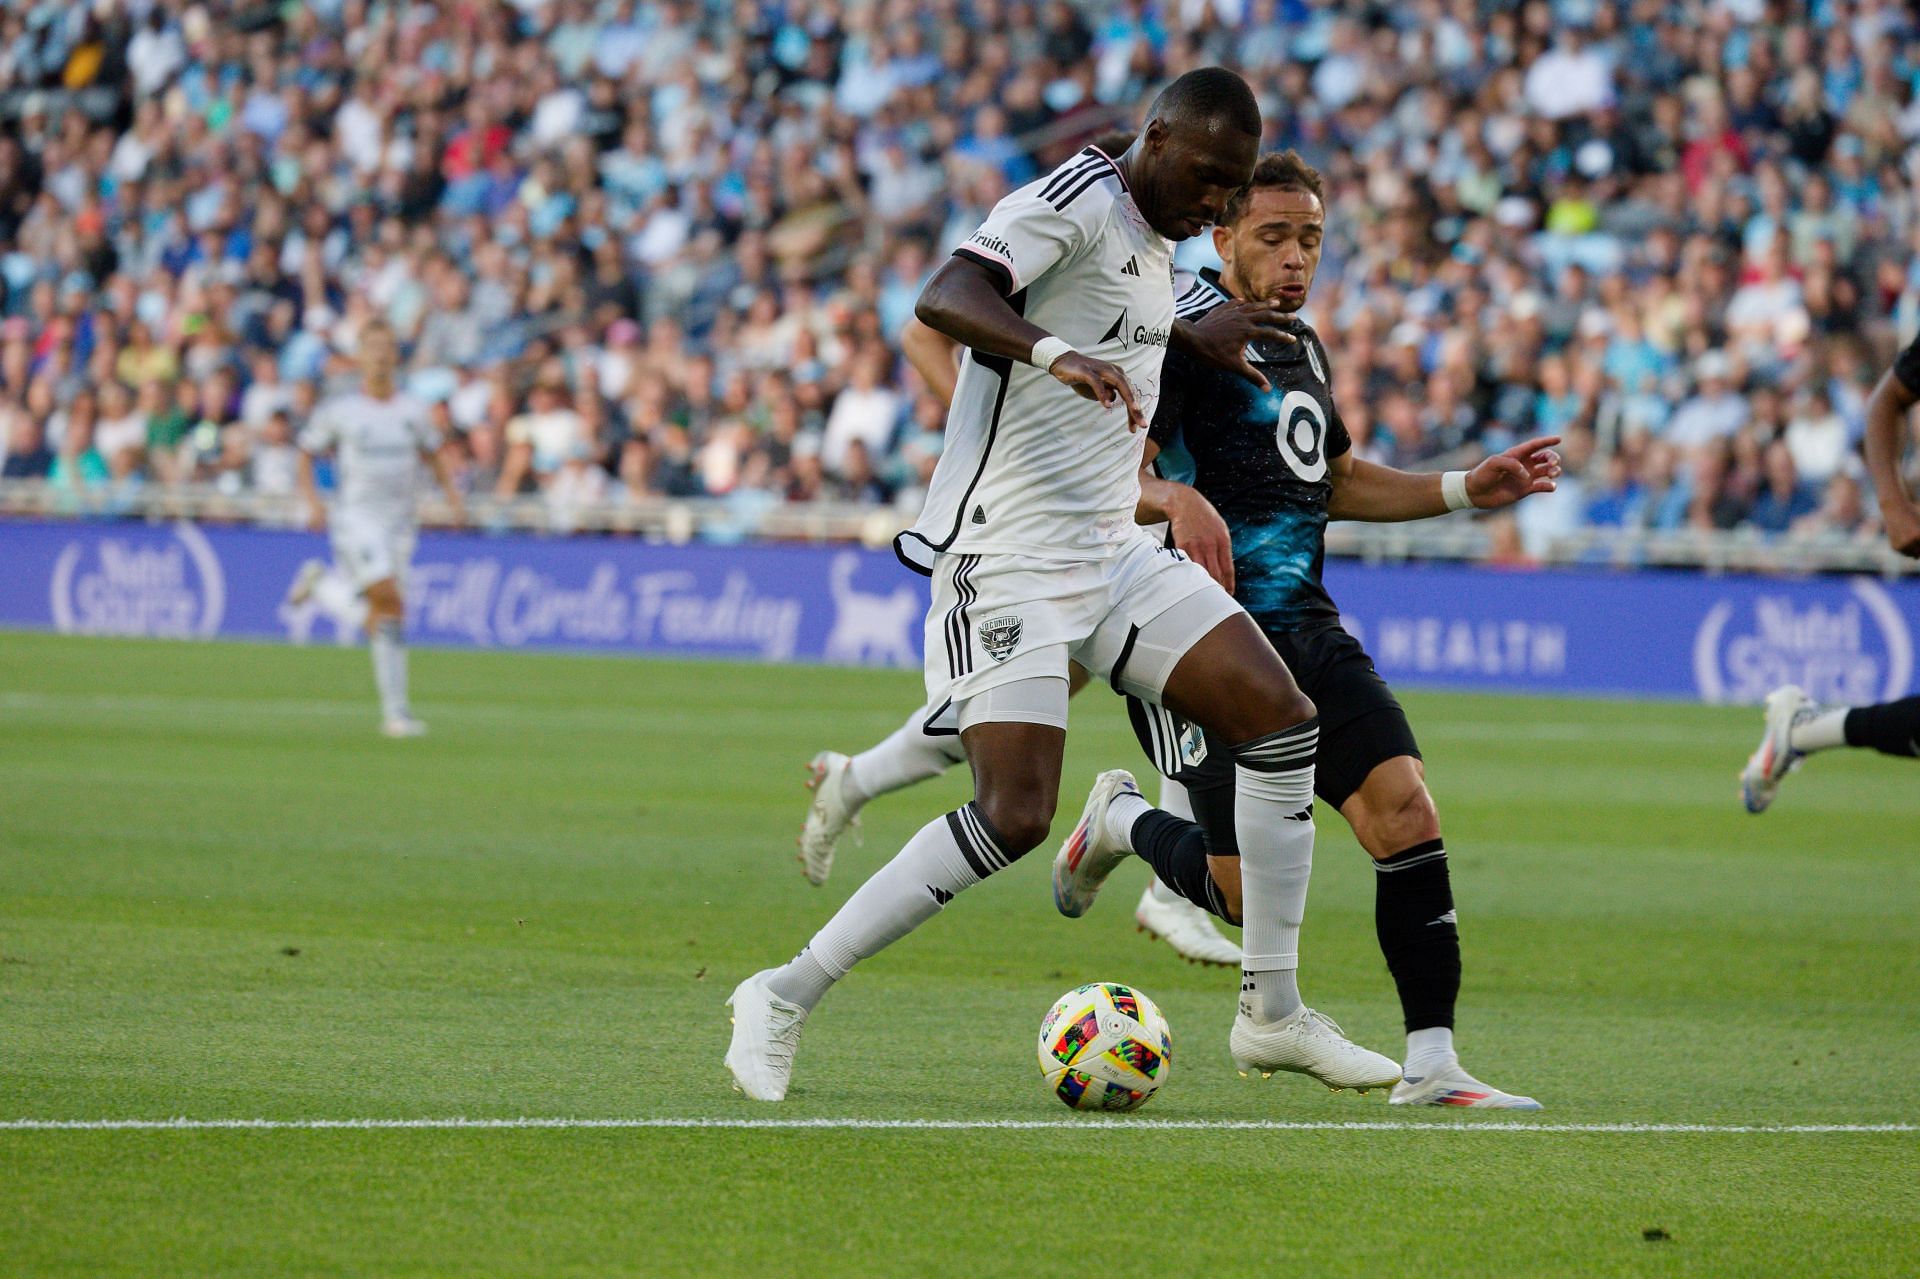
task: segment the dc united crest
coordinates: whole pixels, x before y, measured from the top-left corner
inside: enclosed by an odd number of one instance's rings
[[[994,661],[1001,662],[1007,659],[1018,645],[1022,634],[1022,619],[1017,616],[1009,615],[985,620],[979,625],[979,637],[983,648]]]

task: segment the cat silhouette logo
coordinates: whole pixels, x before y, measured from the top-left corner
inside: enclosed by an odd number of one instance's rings
[[[824,658],[832,663],[916,667],[921,659],[914,635],[914,624],[925,607],[911,587],[899,586],[888,596],[857,589],[854,582],[863,558],[858,552],[847,551],[835,556],[830,572],[830,585],[835,617],[825,644]]]
[[[1020,641],[1022,633],[1022,619],[1014,614],[985,620],[980,624],[979,635],[982,646],[991,658],[997,662],[1005,661],[1012,653]]]

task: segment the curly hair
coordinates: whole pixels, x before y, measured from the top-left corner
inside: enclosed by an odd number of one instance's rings
[[[1283,152],[1266,154],[1258,161],[1250,181],[1230,198],[1221,216],[1221,225],[1230,227],[1236,223],[1245,212],[1254,191],[1264,189],[1298,190],[1311,194],[1324,204],[1324,184],[1321,174],[1295,151],[1290,149]]]

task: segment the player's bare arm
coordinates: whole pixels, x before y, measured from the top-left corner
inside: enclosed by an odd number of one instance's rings
[[[431,470],[449,507],[451,523],[456,527],[465,526],[468,518],[463,496],[455,484],[444,451],[440,449],[422,449],[421,457]]]
[[[1141,491],[1135,514],[1137,524],[1169,523],[1174,546],[1201,566],[1227,591],[1235,589],[1231,537],[1223,518],[1207,499],[1190,486],[1155,475],[1150,467],[1160,448],[1151,439],[1147,443],[1140,476]]]
[[[1888,541],[1895,551],[1904,556],[1920,558],[1920,511],[1900,472],[1909,412],[1920,399],[1892,370],[1883,376],[1868,400],[1863,444],[1867,468],[1874,487]]]
[[[1554,492],[1561,469],[1557,435],[1535,438],[1488,457],[1467,472],[1453,473],[1457,497],[1449,500],[1449,474],[1407,472],[1358,459],[1350,451],[1328,462],[1333,491],[1329,506],[1329,518],[1370,522],[1397,522],[1435,517],[1465,506],[1486,510],[1510,506],[1533,494]]]
[[[948,259],[928,282],[918,300],[915,315],[925,325],[963,345],[987,355],[1031,363],[1037,345],[1054,337],[1016,312],[1001,291],[999,282],[985,265],[957,255]],[[1148,424],[1129,379],[1119,367],[1069,349],[1047,363],[1047,372],[1079,394],[1106,407],[1125,406],[1129,432],[1145,429]]]
[[[906,358],[933,395],[945,405],[951,406],[958,379],[958,359],[961,348],[959,344],[915,318],[909,318],[901,333],[901,345]]]
[[[325,530],[327,522],[327,512],[316,482],[312,453],[303,448],[299,451],[296,475],[296,486],[305,507],[307,528],[312,531]]]

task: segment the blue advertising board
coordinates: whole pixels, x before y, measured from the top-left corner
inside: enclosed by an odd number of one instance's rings
[[[1843,577],[1795,579],[1679,572],[1506,571],[1459,565],[1375,565],[1335,561],[1326,570],[1330,589],[1387,680],[1401,685],[1754,702],[1779,683],[1798,682],[1821,702],[1860,703],[1904,695],[1914,688],[1913,636],[1920,631],[1920,581]],[[415,643],[504,648],[553,648],[917,668],[928,584],[881,551],[807,545],[671,546],[630,539],[506,537],[428,532],[421,540],[408,587],[411,635]],[[348,642],[313,606],[287,608],[283,596],[303,561],[328,554],[325,539],[313,534],[218,526],[0,522],[0,626],[92,634]]]

